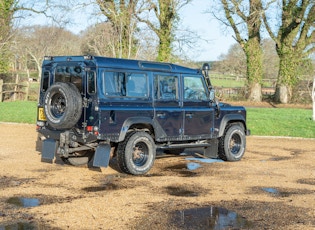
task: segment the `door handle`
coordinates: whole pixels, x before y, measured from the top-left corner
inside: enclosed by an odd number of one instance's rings
[[[160,118],[164,119],[166,117],[166,113],[157,113],[157,117]]]
[[[186,113],[185,116],[189,118],[192,118],[193,117],[193,113]]]

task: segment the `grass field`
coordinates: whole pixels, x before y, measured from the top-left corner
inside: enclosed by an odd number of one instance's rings
[[[315,121],[312,120],[312,110],[308,109],[282,108],[247,108],[247,124],[250,130],[252,135],[269,136],[285,136],[296,137],[315,138]]]
[[[36,122],[36,118],[37,112],[36,107],[37,109],[37,102],[33,101],[17,101],[13,102],[4,102],[0,103],[0,122],[7,122],[26,123],[35,124]]]
[[[252,135],[269,136],[287,136],[296,137],[315,138],[315,121],[312,120],[312,110],[308,109],[282,108],[247,108],[247,123]],[[37,112],[36,110],[37,102],[31,101],[18,101],[16,102],[6,102],[0,103],[0,122],[9,122],[26,123],[35,124]]]

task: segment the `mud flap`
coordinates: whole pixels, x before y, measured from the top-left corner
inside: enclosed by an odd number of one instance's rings
[[[93,159],[93,166],[96,167],[108,167],[110,158],[111,146],[108,144],[100,144],[96,149]]]
[[[218,158],[218,143],[219,143],[218,139],[212,139],[208,141],[211,145],[212,146],[206,147],[204,149],[204,156],[210,158]]]
[[[41,160],[42,162],[53,163],[54,157],[55,159],[55,154],[57,150],[57,144],[58,142],[52,139],[46,139],[43,141],[42,148],[42,154]]]

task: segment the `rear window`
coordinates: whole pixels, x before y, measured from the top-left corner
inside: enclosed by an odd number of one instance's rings
[[[48,90],[49,85],[50,75],[49,71],[44,71],[42,78],[42,83],[41,88],[43,92],[46,92],[47,88]]]
[[[148,87],[147,78],[146,74],[139,73],[113,72],[104,72],[103,77],[103,91],[104,95],[111,97],[148,97]]]
[[[55,82],[70,82],[74,84],[78,88],[81,93],[82,91],[82,68],[79,66],[57,66],[55,70]]]

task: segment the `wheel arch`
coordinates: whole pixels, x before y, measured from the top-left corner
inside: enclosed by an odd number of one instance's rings
[[[118,142],[120,142],[124,140],[128,131],[133,130],[144,130],[150,134],[155,141],[155,136],[163,136],[163,131],[151,118],[147,117],[131,117],[127,119],[126,119],[122,126],[120,134],[118,140]]]
[[[244,128],[244,132],[245,132],[247,128],[246,125],[246,121],[244,117],[240,114],[227,114],[222,118],[220,127],[219,132],[219,137],[223,136],[224,134],[224,132],[227,126],[232,123],[237,123],[242,124],[242,125]]]

